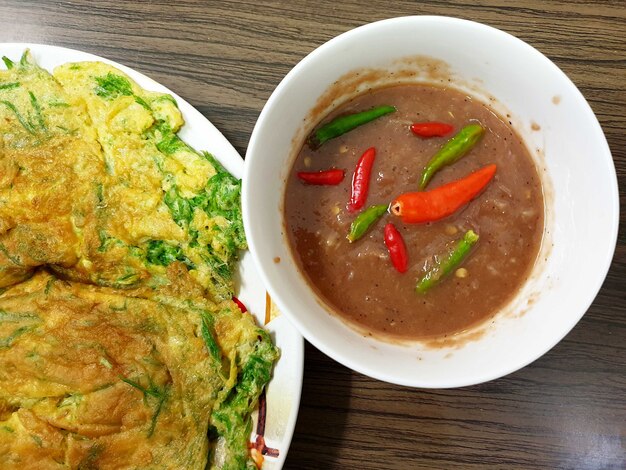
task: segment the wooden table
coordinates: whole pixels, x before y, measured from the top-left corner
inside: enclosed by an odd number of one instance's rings
[[[243,155],[256,118],[276,84],[303,57],[319,45],[338,34],[365,23],[389,17],[418,14],[450,15],[480,21],[514,34],[539,49],[567,73],[590,102],[606,133],[622,188],[626,186],[626,3],[622,0],[592,2],[529,0],[508,1],[466,0],[412,2],[372,0],[365,2],[328,0],[269,2],[230,1],[196,2],[181,0],[174,2],[46,2],[0,1],[1,20],[0,42],[18,41],[60,45],[92,52],[129,65],[176,91],[209,118]],[[585,469],[626,468],[626,218],[622,211],[621,230],[615,257],[603,288],[584,318],[558,346],[528,367],[497,381],[461,389],[433,391],[416,390],[382,383],[346,369],[307,344],[301,411],[286,468],[406,469],[411,468],[552,468]],[[620,202],[626,207],[624,192]]]

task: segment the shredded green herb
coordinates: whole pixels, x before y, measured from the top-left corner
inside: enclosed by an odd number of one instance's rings
[[[135,284],[140,280],[140,275],[136,272],[130,271],[125,274],[117,278],[114,283],[114,287],[129,287]]]
[[[138,258],[143,258],[144,256],[144,250],[136,246],[128,246],[128,251],[131,256]]]
[[[180,246],[167,243],[161,240],[151,240],[148,244],[146,258],[148,262],[155,265],[166,266],[170,265],[172,262],[177,261],[183,262],[189,269],[195,269],[195,265],[184,255]]]
[[[188,150],[196,153],[183,141],[178,136],[165,121],[158,121],[153,127],[152,131],[157,139],[156,146],[159,151],[166,155],[170,155],[180,150]]]
[[[54,127],[64,132],[69,135],[74,136],[76,136],[78,133],[78,129],[69,129],[66,127],[57,125]]]
[[[71,394],[65,397],[57,404],[57,408],[62,408],[64,407],[77,405],[81,402],[83,397],[82,394]]]
[[[124,382],[139,390],[146,396],[150,396],[158,398],[162,397],[159,389],[153,385],[148,388],[143,387],[138,383],[134,381],[123,376],[120,376],[120,379]]]
[[[14,66],[14,62],[7,57],[3,55],[2,60],[8,70],[12,69]]]
[[[0,309],[0,323],[12,323],[29,322],[36,321],[40,320],[39,316],[35,313],[31,312],[7,312],[6,310]]]
[[[108,72],[107,75],[95,78],[97,85],[94,90],[95,94],[106,99],[113,99],[123,95],[124,96],[129,96],[133,95],[132,87],[129,81],[125,77]]]
[[[105,357],[101,357],[99,360],[99,363],[108,369],[112,369],[113,366],[112,365]]]
[[[190,223],[193,217],[194,206],[190,200],[185,198],[180,195],[175,185],[173,186],[165,193],[164,202],[170,210],[173,219],[179,226],[184,227]]]
[[[228,172],[224,167],[212,154],[207,151],[204,151],[200,154],[213,166],[217,173],[228,173]]]
[[[8,90],[17,88],[21,86],[22,85],[18,82],[9,82],[11,83],[6,83],[0,84],[0,90]]]
[[[161,101],[167,101],[178,107],[178,105],[174,97],[168,94],[164,94],[153,100],[153,103]]]
[[[31,104],[34,110],[35,110],[35,114],[40,128],[45,131],[46,129],[47,128],[43,117],[42,110],[35,95],[30,91],[29,90],[29,95]]]
[[[105,169],[107,174],[112,175],[114,174],[114,162],[109,156],[105,155],[104,158]]]
[[[12,111],[20,123],[28,133],[35,135],[36,131],[30,122],[29,122],[23,117],[14,104],[6,100],[0,100],[0,104],[2,104],[7,107],[11,111]]]
[[[11,255],[8,251],[4,245],[4,244],[0,243],[0,252],[1,252],[14,264],[18,266],[23,266],[19,257]]]
[[[29,60],[30,54],[30,50],[28,49],[26,49],[23,53],[20,59],[20,66],[23,67],[24,67],[30,64]]]
[[[151,111],[151,108],[149,104],[142,98],[136,95],[134,95],[134,98],[136,102],[149,111]]]
[[[28,326],[24,326],[18,328],[12,332],[9,336],[0,339],[0,349],[10,348],[14,342],[21,336],[29,331],[32,328]]]
[[[218,256],[207,249],[206,253],[201,254],[203,261],[208,264],[211,268],[213,277],[213,281],[219,286],[220,285],[228,284],[228,283],[232,277],[232,273],[228,262]]]
[[[98,203],[97,202],[97,207],[99,208],[103,208],[106,206],[104,194],[104,189],[102,183],[97,183],[96,186],[96,195]]]
[[[52,286],[56,280],[56,278],[52,277],[47,281],[46,286],[44,292],[45,295],[47,296],[49,293],[52,287]]]
[[[70,106],[69,104],[61,101],[55,101],[53,102],[49,102],[48,105],[50,107],[57,107],[66,108]]]
[[[98,248],[98,252],[106,252],[108,249],[112,237],[109,237],[105,230],[104,229],[100,229],[98,233],[100,242],[100,244]]]
[[[217,361],[221,361],[221,352],[213,333],[213,318],[206,312],[201,313],[201,331],[203,339],[211,356],[213,356]]]
[[[208,160],[216,169],[216,173],[208,181],[203,191],[191,198],[181,196],[176,185],[172,185],[170,189],[164,194],[164,203],[169,209],[173,220],[180,226],[188,230],[189,241],[188,246],[191,248],[200,246],[198,239],[200,234],[197,229],[190,227],[196,208],[204,211],[212,222],[204,228],[209,235],[210,243],[199,256],[211,267],[211,273],[214,283],[210,289],[212,294],[217,300],[228,299],[232,294],[231,280],[238,251],[247,247],[243,225],[240,201],[241,195],[241,182],[228,173],[211,154],[205,152],[201,155]],[[170,259],[176,256],[171,252]],[[177,259],[182,260],[179,255]]]
[[[164,157],[160,154],[156,154],[152,157],[158,170],[163,173],[164,171]]]
[[[150,384],[147,388],[142,386],[138,383],[120,375],[120,380],[137,389],[143,393],[146,400],[149,396],[157,400],[156,408],[151,418],[151,424],[148,433],[148,437],[152,436],[155,429],[157,420],[163,405],[167,398],[167,388],[160,388],[154,384],[150,379]]]

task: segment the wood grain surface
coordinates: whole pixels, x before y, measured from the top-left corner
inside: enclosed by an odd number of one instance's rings
[[[480,21],[513,34],[542,51],[567,73],[589,101],[606,133],[622,188],[626,187],[626,1],[464,0],[418,2],[370,0],[366,2],[329,0],[305,1],[230,1],[196,2],[180,0],[176,2],[67,2],[1,1],[0,42],[36,42],[76,48],[113,59],[145,73],[177,92],[209,118],[243,155],[254,124],[263,105],[283,76],[308,52],[338,34],[368,22],[396,16],[422,14],[448,15]],[[618,244],[612,266],[600,293],[583,319],[562,342],[535,363],[509,376],[482,385],[455,390],[423,391],[386,384],[349,371],[307,344],[302,405],[286,469],[536,468],[591,469],[626,468],[626,218],[622,209]],[[626,207],[623,190],[620,205]]]

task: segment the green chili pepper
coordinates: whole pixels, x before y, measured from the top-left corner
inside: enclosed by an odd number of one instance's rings
[[[478,124],[470,124],[462,129],[458,133],[442,146],[440,150],[429,160],[423,171],[420,182],[420,190],[425,189],[431,179],[440,169],[457,161],[470,151],[480,139],[486,130]]]
[[[388,205],[373,205],[361,212],[353,221],[350,228],[350,232],[347,236],[347,238],[351,243],[361,238],[376,221],[379,220],[388,209]]]
[[[425,293],[462,263],[478,240],[479,236],[473,231],[469,230],[464,235],[449,252],[438,258],[434,266],[417,282],[416,291],[421,294]]]
[[[369,110],[352,114],[340,116],[325,124],[315,131],[308,139],[308,144],[312,149],[316,149],[329,140],[344,134],[360,126],[385,115],[397,111],[394,106],[385,105],[372,108]]]

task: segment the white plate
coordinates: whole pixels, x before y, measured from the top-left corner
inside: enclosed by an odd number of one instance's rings
[[[278,457],[265,456],[263,470],[277,470],[282,468],[292,437],[297,417],[301,392],[303,368],[303,338],[284,316],[279,316],[265,325],[275,343],[281,350],[281,357],[274,370],[274,374],[266,392],[266,419],[264,436],[267,447],[278,450]],[[243,171],[243,160],[235,149],[213,124],[182,98],[150,78],[128,67],[95,55],[62,47],[23,43],[2,43],[0,47],[0,55],[4,55],[15,61],[19,59],[25,49],[30,49],[36,62],[42,67],[51,71],[57,66],[67,62],[88,61],[101,61],[112,65],[124,72],[142,87],[148,90],[171,94],[176,100],[185,120],[185,124],[179,133],[180,137],[197,150],[205,150],[213,154],[236,178],[241,178]],[[262,326],[265,322],[266,302],[270,302],[250,254],[246,251],[240,263],[238,275],[239,281],[237,296],[249,309]],[[256,439],[257,422],[255,422],[253,434],[250,439]]]

